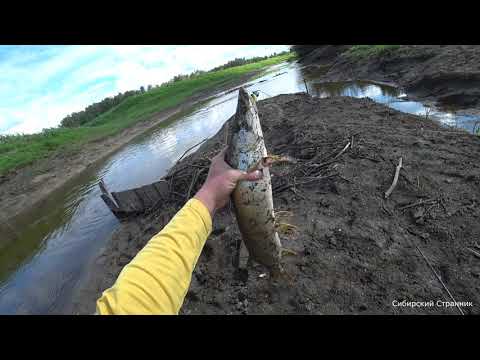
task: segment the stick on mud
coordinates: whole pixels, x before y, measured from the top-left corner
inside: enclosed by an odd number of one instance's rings
[[[464,315],[464,313],[457,303],[457,302],[451,293],[438,274],[430,263],[429,261],[417,245],[415,244],[416,249],[418,250],[425,261],[436,277],[448,294],[453,302],[455,303],[457,308],[462,315]]]
[[[389,189],[385,192],[385,198],[387,199],[391,194],[395,188],[397,184],[400,171],[402,167],[402,156],[399,161],[399,163],[396,168],[396,170],[392,184]]]
[[[351,143],[352,142],[348,142],[344,148],[333,158],[333,160],[337,159],[339,157],[350,147]]]
[[[468,250],[472,253],[478,258],[480,259],[480,253],[470,248],[465,248]]]

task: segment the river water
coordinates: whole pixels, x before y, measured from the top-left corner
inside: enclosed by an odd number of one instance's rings
[[[188,148],[215,134],[235,111],[238,92],[225,91],[186,113],[178,115],[138,138],[102,162],[90,168],[50,196],[47,200],[8,224],[13,239],[8,245],[0,250],[0,314],[64,314],[72,303],[72,294],[82,279],[89,265],[119,223],[100,198],[99,180],[103,179],[110,191],[119,191],[147,184],[159,180]],[[453,110],[446,111],[426,106],[419,102],[406,100],[407,95],[395,87],[364,81],[333,83],[321,82],[321,73],[308,71],[296,64],[280,64],[269,69],[259,77],[244,84],[249,92],[258,91],[259,100],[281,94],[308,91],[311,95],[320,97],[339,96],[367,97],[401,111],[434,118],[448,126],[456,126],[471,131],[479,119]]]

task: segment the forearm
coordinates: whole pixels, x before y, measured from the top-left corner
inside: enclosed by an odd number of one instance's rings
[[[202,202],[196,199],[192,199],[182,208],[162,231],[152,238],[149,242],[121,272],[114,286],[104,292],[102,296],[97,302],[97,313],[102,314],[178,314],[189,287],[193,271],[206,240],[212,230],[212,220],[208,209]]]

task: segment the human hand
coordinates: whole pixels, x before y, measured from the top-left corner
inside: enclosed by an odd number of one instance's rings
[[[243,171],[231,168],[224,160],[225,154],[227,149],[225,148],[212,159],[207,178],[201,188],[194,197],[202,202],[208,209],[213,218],[215,211],[223,207],[228,203],[230,195],[233,191],[240,180],[255,181],[261,179],[264,174],[258,170],[247,173]]]

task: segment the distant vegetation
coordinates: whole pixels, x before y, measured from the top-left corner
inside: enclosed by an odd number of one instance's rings
[[[61,127],[75,127],[80,126],[84,124],[93,119],[99,115],[107,111],[116,106],[129,97],[135,95],[145,92],[143,87],[139,90],[126,91],[125,93],[120,93],[114,97],[110,97],[106,98],[101,101],[88,106],[85,110],[78,112],[73,113],[65,117],[61,122]]]
[[[365,58],[367,57],[384,55],[392,52],[400,48],[400,45],[352,45],[349,49],[342,54],[358,58]],[[301,57],[305,56],[312,51],[325,45],[293,45],[291,49],[295,52]]]
[[[282,56],[289,54],[288,50],[280,53],[274,53],[273,55],[261,57],[255,57],[247,59],[243,58],[234,58],[236,59],[230,61],[223,65],[216,67],[211,70],[212,72],[215,71],[223,70],[229,68],[243,65],[262,61],[266,60],[273,57]]]
[[[140,121],[149,119],[155,113],[177,105],[184,101],[196,92],[227,84],[248,73],[279,63],[289,60],[295,57],[294,53],[288,52],[254,62],[249,59],[243,59],[245,64],[238,66],[233,65],[233,61],[226,64],[224,68],[205,72],[198,71],[188,75],[178,75],[168,82],[158,86],[148,86],[146,91],[143,87],[137,91],[130,91],[102,101],[88,107],[82,112],[70,115],[63,120],[59,128],[44,129],[41,133],[26,135],[0,135],[0,174],[33,162],[38,159],[47,157],[54,151],[68,152],[90,141],[97,140],[114,134]]]
[[[383,55],[390,53],[400,48],[400,45],[355,45],[347,50],[346,55],[348,55],[360,58]]]
[[[250,59],[241,58],[237,58],[228,62],[225,64],[214,68],[206,72],[206,71],[197,70],[189,74],[180,74],[175,76],[168,82],[156,86],[148,85],[146,90],[143,85],[139,90],[133,90],[121,93],[113,97],[108,97],[99,102],[92,104],[82,111],[73,113],[65,117],[61,122],[61,127],[77,127],[85,124],[116,106],[129,97],[150,91],[184,80],[196,78],[203,75],[203,74],[210,73],[234,67],[258,62],[279,56],[283,56],[289,53],[286,51],[279,54],[275,53],[269,56],[249,58]]]
[[[291,50],[298,54],[299,57],[302,57],[306,55],[312,51],[322,46],[323,45],[293,45],[291,48]]]

